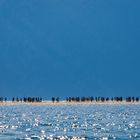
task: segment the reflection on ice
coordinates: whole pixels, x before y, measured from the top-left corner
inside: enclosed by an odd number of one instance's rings
[[[7,139],[16,140],[20,139],[33,140],[74,140],[94,140],[127,139],[140,139],[140,110],[139,105],[62,105],[58,106],[54,105],[9,105],[11,106],[5,105],[0,105],[0,139]]]

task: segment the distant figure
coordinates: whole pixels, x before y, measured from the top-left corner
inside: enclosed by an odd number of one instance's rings
[[[15,100],[14,96],[12,99],[12,102],[16,101]]]
[[[56,100],[56,102],[59,102],[59,97],[57,97]]]
[[[55,98],[53,96],[52,98],[52,102],[54,103],[55,102]]]

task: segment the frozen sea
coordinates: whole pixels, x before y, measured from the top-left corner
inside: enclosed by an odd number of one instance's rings
[[[121,140],[128,140],[130,139],[135,140],[140,140],[140,105],[84,105],[80,104],[76,105],[30,105],[23,104],[19,105],[0,105],[0,140],[23,140],[27,139],[40,140],[46,139],[44,140],[114,140],[112,139]]]

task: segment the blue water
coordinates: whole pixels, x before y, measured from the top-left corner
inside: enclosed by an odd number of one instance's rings
[[[0,140],[16,140],[20,139],[22,140],[26,139],[43,140],[43,139],[50,140],[106,140],[111,140],[115,139],[120,140],[128,140],[130,139],[135,140],[140,140],[140,105],[0,105]]]

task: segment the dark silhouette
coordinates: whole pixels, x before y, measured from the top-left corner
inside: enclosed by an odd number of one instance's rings
[[[108,101],[113,102],[123,102],[123,101],[127,102],[131,102],[131,103],[135,102],[139,102],[140,100],[140,98],[139,97],[129,96],[125,98],[124,99],[121,95],[119,98],[119,96],[108,98],[110,97],[104,97],[100,96],[94,97],[92,96],[88,97],[82,96],[84,97],[75,96],[77,97],[68,97],[66,98],[66,102],[78,102],[76,103],[81,102],[110,102]],[[31,103],[43,102],[42,101],[44,100],[40,97],[22,97],[24,98],[18,97],[12,97],[12,100],[10,101],[15,102]],[[60,102],[60,98],[58,97],[52,97],[51,99],[53,103],[55,102],[57,102],[55,103]],[[7,102],[7,97],[0,97],[0,102]]]
[[[6,96],[4,100],[5,100],[6,103],[7,100]]]
[[[57,97],[56,100],[56,102],[59,102],[59,97]]]
[[[136,102],[139,102],[139,97],[136,97]]]
[[[55,97],[52,97],[52,102],[55,102]]]

